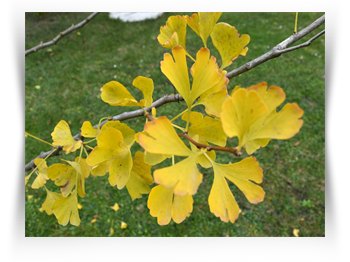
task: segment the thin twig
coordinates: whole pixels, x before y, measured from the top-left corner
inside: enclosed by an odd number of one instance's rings
[[[302,30],[297,33],[293,34],[288,38],[283,41],[274,47],[269,51],[261,56],[243,65],[242,66],[227,73],[226,76],[230,79],[252,69],[253,68],[269,60],[277,57],[284,53],[292,51],[310,45],[312,41],[313,41],[320,36],[326,31],[324,30],[303,44],[295,47],[287,48],[288,47],[302,38],[320,26],[325,22],[325,15],[323,15],[308,26]]]
[[[125,112],[121,114],[111,117],[107,120],[101,122],[100,127],[101,127],[105,124],[110,121],[121,121],[138,117],[143,116],[145,116],[143,109],[138,109],[140,110],[136,110],[129,112]],[[175,95],[166,95],[161,98],[157,100],[149,107],[144,108],[147,112],[151,112],[151,111],[153,107],[157,108],[163,105],[168,103],[182,101],[183,99],[181,95],[177,94]],[[54,149],[51,150],[46,152],[42,152],[35,158],[25,165],[25,171],[29,171],[35,168],[34,160],[37,158],[44,158],[48,156]],[[77,141],[82,139],[81,132],[72,137]],[[62,149],[62,147],[57,147],[57,151],[50,156],[55,156],[59,155]],[[98,124],[93,127],[96,129],[98,128]]]
[[[53,39],[52,40],[45,43],[42,42],[38,45],[32,48],[25,51],[25,56],[29,56],[28,55],[46,47],[57,44],[57,42],[65,36],[78,29],[81,28],[89,22],[96,16],[100,13],[99,12],[95,12],[88,16],[86,19],[79,23],[75,25],[73,25],[69,28],[62,32],[61,32]]]
[[[229,152],[235,155],[236,156],[240,156],[243,154],[234,147],[224,147],[208,145],[202,144],[197,142],[190,137],[187,132],[183,132],[185,133],[178,133],[178,136],[180,136],[184,137],[197,147],[198,149],[205,148],[209,151],[213,150]]]

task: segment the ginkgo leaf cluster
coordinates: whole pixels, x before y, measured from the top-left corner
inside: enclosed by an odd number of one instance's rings
[[[171,53],[165,53],[160,64],[160,70],[186,102],[187,108],[171,121],[167,116],[157,116],[154,106],[150,115],[144,108],[152,107],[153,100],[154,82],[150,77],[138,76],[133,80],[131,90],[135,88],[141,91],[142,97],[135,98],[124,84],[114,81],[106,83],[102,88],[101,99],[110,106],[141,107],[147,116],[142,130],[136,130],[121,121],[109,121],[102,125],[93,126],[90,121],[85,121],[81,127],[81,139],[74,138],[67,122],[63,120],[58,123],[52,133],[53,147],[61,147],[67,155],[80,149],[80,155],[73,161],[64,160],[60,163],[48,165],[45,159],[35,159],[36,177],[32,184],[33,189],[45,188],[47,196],[41,208],[49,215],[54,214],[60,224],[65,226],[69,223],[76,226],[81,223],[78,209],[79,199],[85,197],[90,193],[85,191],[85,184],[90,176],[106,176],[110,185],[120,190],[126,188],[133,202],[144,195],[148,195],[147,205],[151,216],[156,218],[159,225],[166,225],[173,221],[180,224],[193,213],[194,196],[203,182],[203,170],[207,169],[206,174],[213,174],[213,181],[208,197],[209,211],[222,221],[234,223],[239,216],[240,208],[230,187],[232,182],[251,204],[258,204],[264,200],[263,179],[264,173],[257,159],[251,155],[259,149],[264,147],[273,139],[289,139],[298,133],[303,123],[303,110],[295,103],[286,103],[279,109],[285,101],[286,95],[282,88],[262,82],[246,88],[236,86],[229,92],[229,80],[224,69],[240,56],[247,55],[250,38],[247,34],[240,35],[235,27],[219,21],[222,13],[200,13],[189,16],[171,16],[160,30],[158,41],[163,47],[171,49]],[[193,58],[186,49],[186,34],[189,27],[201,38],[203,45]],[[230,163],[222,163],[218,161],[216,151],[221,151],[241,156],[244,150],[248,156],[235,159]],[[220,67],[216,58],[212,56],[207,44],[209,37],[220,55]],[[51,192],[45,185],[50,180],[57,188],[57,192]],[[227,141],[235,137],[238,142],[236,147],[227,147]],[[171,158],[171,163],[160,169],[157,165]],[[205,114],[195,110],[201,106],[205,108]],[[135,142],[141,146],[142,151],[135,150]],[[26,186],[30,179],[32,173],[26,177]],[[111,208],[117,211],[120,207],[115,205]],[[173,122],[179,117],[179,125]],[[189,65],[187,57],[194,62]]]

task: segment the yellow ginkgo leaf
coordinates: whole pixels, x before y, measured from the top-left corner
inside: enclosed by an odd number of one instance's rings
[[[188,156],[192,154],[192,152],[182,141],[178,136],[173,127],[169,119],[163,116],[149,122],[145,124],[144,129],[147,133],[139,133],[138,141],[141,146],[148,152],[156,154],[174,155],[183,156]]]
[[[34,160],[34,164],[38,167],[38,173],[36,178],[33,183],[31,187],[34,189],[37,189],[43,186],[49,178],[47,172],[47,168],[48,170],[47,164],[45,160],[41,158],[38,158]]]
[[[158,164],[162,162],[166,159],[171,157],[171,155],[159,154],[155,154],[145,151],[144,154],[144,159],[145,163],[146,163],[152,166]]]
[[[116,203],[111,207],[109,207],[115,211],[118,211],[120,208],[118,203]]]
[[[296,103],[286,104],[277,114],[276,109],[284,101],[286,96],[282,88],[275,86],[271,86],[267,90],[267,83],[264,82],[247,88],[247,90],[255,90],[258,94],[268,109],[266,113],[260,117],[250,126],[248,131],[244,135],[242,142],[242,145],[245,147],[248,154],[254,153],[258,148],[266,146],[271,139],[288,139],[292,137],[297,133],[298,133],[304,121],[300,119],[303,115],[303,111]]]
[[[108,122],[102,126],[101,131],[104,131],[108,129],[113,128],[118,130],[122,133],[123,139],[126,145],[130,148],[135,140],[135,131],[132,129],[126,124],[119,121],[110,121]]]
[[[110,161],[105,161],[93,167],[91,167],[91,175],[95,177],[99,176],[103,176],[107,173],[109,172],[110,166],[113,161],[114,160],[108,160]]]
[[[118,189],[122,189],[125,185],[129,179],[132,166],[132,160],[131,153],[124,141],[122,133],[116,129],[112,128],[104,131],[100,133],[97,137],[97,145],[87,158],[86,161],[87,164],[93,167],[103,163],[110,160],[109,169],[109,181],[112,186],[118,185],[117,186]],[[94,169],[91,170],[92,174],[95,174]]]
[[[68,124],[65,120],[61,120],[56,126],[54,130],[51,134],[53,141],[52,145],[57,146],[62,146],[64,151],[66,151],[66,154],[68,154],[75,151],[80,148],[82,144],[81,140],[77,141],[73,138]]]
[[[216,91],[220,90],[226,84],[227,86],[228,80],[226,77],[226,71],[221,71],[218,66],[216,62],[216,58],[212,56],[211,58],[209,49],[205,48],[201,48],[197,53],[196,57],[196,61],[191,68],[191,73],[193,80],[191,92],[191,101],[190,99],[191,104],[200,96],[204,93],[209,90]]]
[[[232,193],[229,188],[223,175],[214,173],[214,180],[213,185],[210,192],[208,202],[210,207],[210,211],[216,216],[220,218],[223,222],[229,222],[234,223],[237,218],[238,218],[239,214],[239,208],[235,199]]]
[[[185,50],[186,40],[186,22],[185,18],[179,15],[175,16],[170,16],[167,21],[165,26],[160,27],[160,34],[157,38],[159,42],[163,47],[170,48],[170,49],[174,47],[179,45],[183,47]]]
[[[139,106],[139,103],[122,84],[116,81],[112,81],[105,84],[102,88],[102,90],[101,99],[112,106]]]
[[[239,162],[232,164],[219,164],[217,163],[213,164],[214,172],[221,175],[225,177],[237,186],[243,193],[246,197],[249,202],[255,204],[262,202],[266,193],[264,191],[258,184],[262,183],[263,177],[263,171],[256,159],[252,157],[248,157]]]
[[[222,60],[222,64],[221,69],[223,69],[232,64],[232,61],[236,59],[240,55],[245,56],[248,50],[246,46],[250,41],[250,36],[245,34],[239,37],[238,31],[232,26],[228,24],[224,23],[217,23],[210,34],[214,45],[219,52]]]
[[[207,114],[213,117],[219,118],[222,111],[222,104],[230,97],[227,92],[227,86],[229,82],[228,78],[226,76],[226,71],[222,70],[224,71],[221,71],[222,77],[220,81],[215,85],[211,88],[203,93],[198,99],[196,105],[200,105],[201,104],[205,106],[205,110]]]
[[[198,15],[194,14],[190,17],[186,16],[187,23],[201,38],[205,47],[207,47],[207,40],[213,29],[215,25],[220,17],[222,13],[223,12],[199,12]]]
[[[213,88],[220,90],[223,84],[227,82],[223,80],[225,77],[223,71],[220,71],[217,65],[215,57],[210,57],[210,51],[206,48],[201,48],[197,53],[196,60],[191,69],[192,79],[193,77],[192,89],[190,86],[189,77],[187,69],[186,56],[185,51],[180,45],[172,49],[174,60],[170,54],[166,53],[162,62],[161,60],[161,70],[163,73],[170,81],[184,99],[189,108],[197,98],[207,91]]]
[[[139,76],[135,78],[132,84],[142,92],[144,97],[140,102],[142,106],[147,107],[151,106],[153,101],[152,95],[153,95],[154,86],[153,81],[151,78],[147,78],[142,76]]]
[[[176,223],[180,223],[185,220],[188,215],[192,212],[193,208],[193,200],[192,196],[187,194],[183,196],[178,196],[173,194],[173,188],[166,188],[160,185],[153,187],[148,198],[147,206],[150,210],[150,216],[157,217],[157,221],[159,225],[168,225],[172,218]]]
[[[154,173],[154,181],[159,184],[163,185],[163,186],[168,188],[173,187],[174,194],[183,196],[187,194],[194,195],[197,191],[199,186],[202,181],[203,175],[199,171],[196,162],[197,157],[199,154],[192,153],[189,157],[179,162],[172,166],[155,170]]]
[[[126,223],[122,221],[121,224],[120,228],[122,229],[126,229],[127,227],[127,223]]]
[[[183,97],[187,104],[188,105],[192,104],[191,103],[190,88],[190,84],[187,65],[186,58],[186,54],[184,48],[180,46],[175,46],[172,50],[173,57],[168,53],[164,53],[164,59],[161,63],[161,71],[169,80],[174,86],[182,97]],[[174,61],[173,59],[174,56]]]
[[[111,186],[115,186],[116,185],[118,189],[122,189],[126,184],[129,180],[133,162],[132,163],[132,158],[130,150],[127,148],[124,149],[119,151],[119,155],[111,164],[109,171],[109,182]]]
[[[85,188],[84,177],[82,173],[80,165],[78,163],[70,161],[65,161],[72,165],[70,166],[61,163],[57,163],[50,166],[47,170],[49,178],[54,181],[56,185],[61,187],[60,189],[63,197],[67,197],[71,192],[77,181],[78,181],[77,187],[77,191],[80,197],[85,197]],[[78,175],[78,180],[77,178]]]
[[[191,124],[188,130],[189,134],[198,135],[200,139],[211,143],[217,145],[221,146],[225,146],[226,144],[227,137],[222,128],[222,124],[220,120],[212,118],[207,116],[203,117],[202,113],[196,112],[191,112],[190,115],[189,121]],[[187,121],[188,113],[182,115],[182,120]]]
[[[154,87],[153,84],[153,80],[142,76],[139,76],[134,79],[133,84],[135,87],[142,91],[144,98],[139,101],[137,101],[123,85],[117,81],[113,81],[109,82],[103,86],[102,90],[101,99],[105,102],[113,106],[142,106],[140,107],[146,106],[146,107],[151,105],[153,100],[152,97]]]
[[[67,197],[71,192],[76,183],[76,176],[77,172],[73,167],[60,163],[55,163],[57,164],[52,164],[48,169],[48,175],[50,179],[54,181],[56,185],[61,187],[60,189],[63,196],[63,197]]]
[[[71,196],[64,198],[59,199],[55,201],[52,207],[52,211],[55,216],[57,219],[59,224],[65,226],[69,223],[75,226],[79,226],[80,224],[80,220],[78,210],[78,204],[76,194],[72,194]]]
[[[249,157],[237,163],[231,164],[220,164],[213,162],[212,163],[214,170],[214,182],[209,197],[210,211],[220,218],[222,221],[227,222],[229,221],[233,223],[237,218],[240,212],[234,197],[231,192],[225,179],[226,178],[235,184],[244,194],[250,203],[256,204],[263,201],[265,193],[261,187],[256,184],[262,182],[263,172],[255,158]]]
[[[141,198],[143,193],[144,194],[148,194],[150,191],[149,185],[153,184],[153,179],[151,175],[151,166],[145,163],[144,160],[144,155],[142,152],[138,151],[139,152],[136,152],[134,157],[132,169],[130,174],[130,178],[127,183],[126,187],[132,199],[133,200],[137,198]]]
[[[295,228],[294,230],[293,228],[293,234],[295,237],[299,237],[299,234],[300,230]]]
[[[86,159],[77,157],[75,158],[75,162],[79,162],[80,160],[80,165],[82,173],[84,177],[84,178],[88,178],[91,172],[91,168],[92,169],[86,162]]]
[[[44,202],[41,207],[48,215],[51,215],[52,213],[52,207],[55,201],[56,201],[63,198],[62,194],[57,193],[49,191],[46,187],[45,187],[47,194],[46,198]]]
[[[81,129],[81,135],[84,137],[94,138],[95,137],[99,134],[100,131],[97,129],[93,128],[92,123],[91,125],[90,121],[85,121],[82,126]]]
[[[188,26],[199,36],[200,36],[199,27],[199,22],[198,24],[199,18],[197,13],[195,13],[190,16],[186,15],[185,18]]]
[[[120,150],[126,148],[126,145],[123,145],[123,138],[122,134],[119,130],[115,129],[108,129],[100,133],[97,137],[97,145],[87,158],[86,160],[87,164],[93,167],[105,161],[109,160],[113,160],[120,155]]]
[[[243,143],[246,141],[250,141],[260,139],[288,139],[292,137],[298,133],[304,121],[300,119],[303,115],[304,111],[295,103],[289,104],[288,103],[278,113],[274,112],[267,117],[263,124],[258,128],[249,133]]]
[[[242,146],[242,140],[244,135],[248,130],[251,125],[258,119],[268,111],[267,107],[259,96],[255,90],[247,90],[242,88],[234,92],[233,91],[231,98],[227,99],[224,103],[222,107],[221,119],[223,127],[223,129],[227,136],[232,137],[237,136],[239,141],[238,151]]]

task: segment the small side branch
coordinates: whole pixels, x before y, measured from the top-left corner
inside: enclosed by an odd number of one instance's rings
[[[69,28],[62,32],[61,32],[53,39],[52,40],[45,43],[42,42],[38,45],[30,49],[25,51],[25,56],[29,56],[28,55],[46,47],[57,44],[57,42],[65,36],[78,29],[83,27],[95,17],[100,13],[96,12],[94,13],[93,13],[84,20],[81,22],[75,25],[73,25]]]
[[[325,15],[323,15],[308,26],[302,30],[297,33],[293,34],[288,38],[274,47],[268,52],[257,58],[243,65],[242,66],[227,73],[226,76],[230,79],[252,69],[253,68],[269,60],[277,57],[284,53],[286,53],[310,45],[312,41],[313,41],[325,33],[325,30],[324,30],[304,43],[300,45],[288,48],[288,47],[302,38],[320,26],[325,22]]]
[[[236,156],[241,156],[242,154],[242,152],[237,151],[237,149],[233,147],[224,147],[207,145],[199,143],[194,140],[189,136],[187,132],[183,132],[185,133],[180,133],[177,135],[184,137],[197,147],[199,149],[204,148],[208,151],[214,150],[228,152],[233,154]]]

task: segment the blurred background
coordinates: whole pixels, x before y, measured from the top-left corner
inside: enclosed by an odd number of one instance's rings
[[[231,182],[230,187],[242,212],[234,224],[222,222],[209,211],[208,198],[213,179],[212,169],[201,169],[204,177],[198,192],[194,197],[193,213],[181,225],[173,222],[166,226],[158,226],[156,218],[151,217],[147,205],[147,196],[132,201],[126,189],[119,190],[110,186],[107,177],[89,177],[86,181],[86,198],[79,198],[81,225],[77,227],[69,225],[65,227],[59,225],[55,217],[39,210],[46,197],[45,189],[33,190],[30,186],[33,181],[33,175],[26,188],[25,215],[25,236],[209,236],[286,236],[295,236],[297,231],[300,237],[325,236],[325,37],[321,36],[309,46],[283,55],[230,80],[228,87],[229,93],[235,86],[248,87],[263,81],[283,88],[287,96],[285,103],[296,102],[304,111],[304,124],[300,132],[290,140],[284,141],[272,140],[267,147],[259,150],[254,154],[264,171],[264,179],[262,186],[266,193],[265,200],[257,205],[250,204],[239,190]],[[115,80],[130,88],[134,78],[140,75],[152,78],[155,85],[154,100],[175,92],[159,69],[164,53],[172,51],[160,46],[157,39],[160,27],[164,25],[170,15],[183,15],[192,13],[165,13],[155,19],[129,23],[110,18],[108,13],[101,13],[84,27],[66,36],[55,45],[38,51],[25,58],[25,131],[52,143],[51,134],[58,121],[63,120],[68,121],[73,135],[77,134],[83,122],[89,120],[94,126],[102,117],[120,114],[126,108],[109,106],[100,99],[100,89],[105,83]],[[225,70],[230,71],[265,53],[292,34],[294,29],[295,13],[223,13],[218,22],[225,22],[236,27],[239,33],[250,35],[249,50],[246,57],[240,57]],[[29,49],[39,44],[53,39],[60,32],[85,19],[91,13],[26,13],[25,30],[25,50]],[[27,163],[41,152],[51,150],[47,145],[28,137],[25,141],[25,159]],[[187,26],[186,48],[193,57],[202,45],[201,39]],[[170,119],[186,108],[185,102],[166,104],[157,110],[157,115],[167,115]],[[324,14],[322,13],[298,13],[298,31]],[[137,131],[142,130],[145,120],[139,117],[125,122]],[[234,159],[231,155],[217,153],[218,162],[225,163],[238,161],[244,157]],[[55,157],[48,160],[49,164],[59,162],[61,158],[72,159],[77,155],[72,154]],[[208,47],[220,64],[220,57],[209,39]],[[305,41],[324,29],[324,25],[299,42]],[[117,211],[110,209],[116,202],[121,208]],[[133,145],[133,151],[141,150],[138,145]],[[131,93],[138,98],[138,92],[130,89]],[[46,185],[57,192],[51,182]],[[228,141],[229,145],[235,145],[235,139]],[[127,228],[121,228],[121,222],[127,223]],[[197,111],[204,112],[198,106]]]

